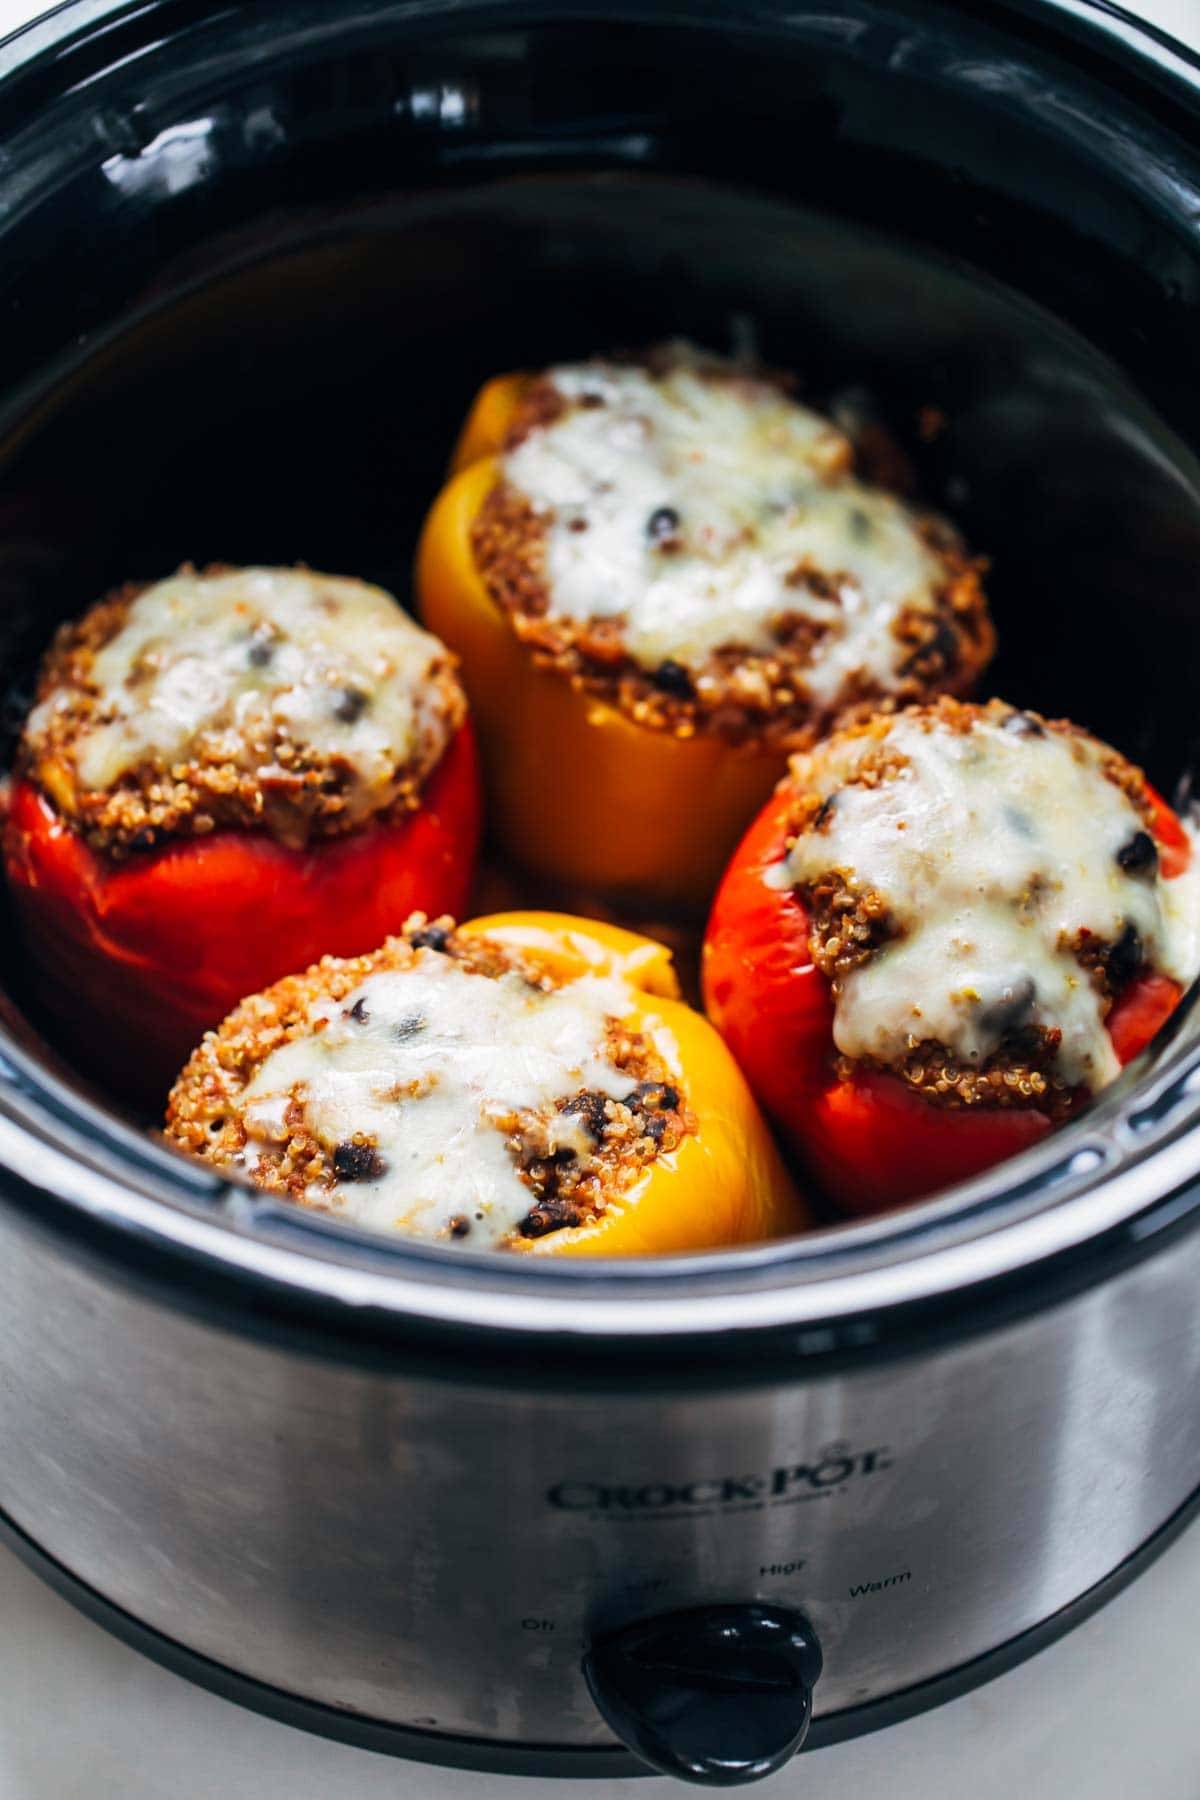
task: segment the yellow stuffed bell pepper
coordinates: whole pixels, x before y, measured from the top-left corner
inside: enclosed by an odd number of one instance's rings
[[[484,916],[459,928],[463,934],[485,936],[536,960],[557,980],[570,981],[587,974],[616,977],[633,991],[626,1022],[649,1040],[669,1068],[696,1123],[674,1151],[657,1157],[635,1183],[609,1202],[597,1220],[519,1242],[519,1247],[531,1255],[629,1257],[711,1249],[764,1240],[799,1231],[812,1224],[736,1063],[707,1019],[682,1001],[669,950],[657,941],[612,925],[556,913],[521,911]]]
[[[417,915],[378,951],[353,959],[329,958],[243,1002],[196,1050],[169,1097],[165,1134],[182,1150],[250,1179],[262,1189],[362,1227],[475,1249],[557,1256],[645,1256],[747,1243],[803,1229],[808,1218],[738,1068],[713,1027],[680,1000],[669,953],[663,945],[615,927],[557,914],[514,911],[461,925]],[[503,978],[531,966],[551,982],[542,998]]]
[[[452,474],[428,517],[417,554],[417,601],[424,623],[457,653],[480,737],[492,826],[502,847],[521,864],[547,878],[637,904],[702,911],[744,829],[785,771],[787,756],[779,750],[731,746],[714,735],[682,737],[640,725],[552,670],[539,668],[486,588],[472,548],[472,526],[500,476],[497,458],[530,377],[513,375],[493,379],[482,388],[461,434],[452,462]]]

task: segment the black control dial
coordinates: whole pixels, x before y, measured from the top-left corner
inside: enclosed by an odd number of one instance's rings
[[[802,1744],[810,1722],[812,1690],[822,1668],[821,1652],[811,1626],[798,1612],[770,1605],[746,1604],[699,1607],[641,1620],[597,1638],[584,1658],[584,1673],[597,1707],[614,1733],[637,1755],[660,1772],[706,1786],[733,1786],[758,1780],[782,1766]]]

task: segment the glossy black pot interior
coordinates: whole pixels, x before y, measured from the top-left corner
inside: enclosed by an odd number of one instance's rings
[[[126,10],[11,71],[0,93],[0,148],[14,196],[0,252],[0,566],[3,648],[15,704],[52,624],[119,580],[160,576],[181,561],[301,561],[378,580],[405,597],[414,536],[473,388],[495,370],[682,334],[719,348],[751,341],[822,404],[840,395],[877,412],[913,453],[924,495],[953,514],[993,564],[990,586],[1003,647],[989,685],[1014,700],[1076,717],[1140,759],[1169,791],[1192,763],[1200,650],[1200,468],[1186,441],[1196,430],[1200,236],[1195,225],[1196,133],[1184,73],[1119,63],[1105,40],[1069,32],[1061,10],[899,5],[660,7],[370,5],[333,20],[330,8],[285,4],[217,8],[167,3]],[[40,1041],[8,937],[6,1022],[27,1047]],[[930,408],[947,423],[928,443],[918,427]]]

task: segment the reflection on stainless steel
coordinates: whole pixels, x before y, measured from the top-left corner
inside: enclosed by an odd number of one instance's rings
[[[627,1388],[615,1374],[609,1392],[555,1392],[517,1375],[504,1385],[367,1371],[236,1336],[173,1311],[53,1254],[43,1242],[9,1226],[0,1245],[0,1438],[22,1449],[0,1467],[0,1506],[48,1551],[123,1608],[197,1651],[276,1686],[386,1720],[505,1740],[592,1744],[604,1741],[578,1667],[588,1632],[686,1603],[755,1598],[803,1607],[825,1651],[817,1716],[903,1689],[995,1647],[1077,1597],[1133,1551],[1200,1483],[1199,1237],[1047,1312],[937,1353],[815,1379],[721,1392],[715,1351],[711,1386],[688,1395]]]

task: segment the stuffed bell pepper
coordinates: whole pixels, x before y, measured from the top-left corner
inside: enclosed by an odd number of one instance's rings
[[[640,905],[703,909],[739,836],[784,770],[788,753],[811,744],[837,717],[883,696],[902,701],[969,689],[994,642],[976,565],[949,526],[856,475],[852,443],[826,418],[794,401],[782,382],[675,344],[633,361],[593,361],[493,380],[481,391],[458,444],[454,473],[428,518],[418,557],[418,598],[424,621],[457,652],[481,735],[493,822],[502,845],[518,863],[567,885]]]
[[[160,1097],[190,1049],[242,996],[329,951],[352,955],[375,945],[415,909],[462,907],[470,883],[479,829],[480,796],[471,728],[453,657],[378,588],[301,569],[185,569],[153,586],[122,588],[60,631],[43,664],[36,703],[21,734],[4,836],[7,875],[41,997],[71,1040],[72,1054],[133,1097]]]
[[[732,1056],[706,1020],[681,1002],[665,947],[617,928],[558,914],[512,913],[459,925],[417,915],[378,951],[349,961],[330,958],[246,1001],[197,1050],[170,1095],[166,1134],[174,1144],[279,1196],[358,1225],[468,1249],[504,1248],[538,1255],[631,1256],[731,1245],[799,1230],[806,1217]]]
[[[835,1201],[854,1211],[875,1211],[972,1175],[1040,1138],[1073,1115],[1149,1043],[1200,969],[1200,867],[1189,832],[1133,766],[1085,731],[993,701],[981,707],[945,699],[848,728],[799,758],[735,854],[715,901],[704,949],[705,1003],[768,1114]]]

